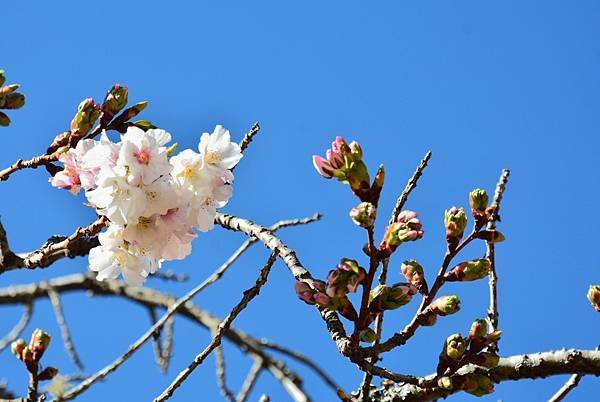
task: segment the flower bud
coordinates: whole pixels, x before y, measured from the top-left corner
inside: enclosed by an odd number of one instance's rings
[[[39,360],[49,345],[51,338],[49,334],[45,332],[38,328],[32,333],[30,342],[29,347],[33,353],[36,360]]]
[[[411,260],[402,262],[401,269],[402,273],[409,283],[413,284],[418,289],[423,293],[427,293],[427,285],[425,280],[423,267],[415,260]]]
[[[466,376],[466,380],[463,386],[464,391],[473,395],[477,396],[481,396],[495,392],[494,391],[494,385],[492,381],[486,376],[481,374],[476,373]]]
[[[446,340],[445,345],[444,352],[446,356],[453,360],[457,360],[462,357],[466,349],[468,344],[468,340],[464,339],[460,334],[456,333],[449,336]]]
[[[23,351],[27,346],[26,342],[22,339],[19,339],[11,343],[11,351],[17,358],[21,360],[22,358],[22,353]]]
[[[297,281],[294,286],[297,294],[299,298],[308,304],[315,304],[314,295],[314,291],[306,282],[298,281]]]
[[[349,292],[356,292],[358,286],[362,283],[366,276],[366,272],[364,268],[360,267],[356,261],[351,259],[343,258],[336,268],[330,271],[327,279],[326,286],[327,284],[326,292],[330,297],[346,295]]]
[[[13,93],[20,87],[19,84],[13,84],[9,85],[0,87],[0,97],[4,97],[12,93]],[[0,105],[2,105],[1,99],[0,101]]]
[[[484,213],[487,207],[489,202],[489,198],[485,190],[480,188],[477,188],[472,191],[469,196],[469,201],[471,208],[474,212],[476,211],[481,213],[482,212]]]
[[[375,342],[376,338],[376,334],[374,330],[369,327],[359,332],[361,341],[369,343],[371,343]]]
[[[100,115],[100,108],[91,97],[83,101],[79,104],[77,113],[71,122],[71,126],[70,127],[72,135],[77,138],[81,138],[91,130]]]
[[[116,83],[108,92],[104,100],[102,107],[102,111],[106,117],[108,115],[107,122],[113,116],[123,109],[126,105],[128,101],[128,89]]]
[[[350,151],[352,158],[352,160],[357,161],[362,160],[363,154],[362,149],[359,143],[355,141],[352,141],[349,145]]]
[[[380,246],[380,250],[387,255],[391,255],[400,244],[404,242],[417,240],[423,237],[424,233],[421,223],[416,212],[410,211],[402,211],[398,216],[396,221],[387,227],[382,243]]]
[[[453,388],[453,383],[452,378],[447,376],[443,376],[438,379],[437,383],[440,388],[447,390],[452,390]]]
[[[462,237],[465,229],[467,225],[467,217],[463,208],[452,207],[451,209],[445,211],[444,222],[446,229],[446,238],[449,243],[455,246],[459,243],[458,242]]]
[[[333,177],[333,173],[334,169],[328,161],[320,156],[316,155],[312,156],[313,165],[319,174],[325,178],[329,179]]]
[[[362,202],[356,207],[351,210],[349,214],[353,222],[357,225],[365,228],[369,228],[373,226],[375,222],[376,216],[376,208],[372,203],[368,202]]]
[[[487,259],[478,259],[470,261],[466,261],[459,264],[446,274],[445,281],[472,281],[484,278],[488,275],[491,267],[491,262]]]
[[[445,316],[450,314],[454,314],[460,310],[460,299],[455,294],[450,296],[444,296],[440,297],[433,302],[430,306],[431,310],[432,311],[441,316]]]
[[[474,339],[481,339],[486,337],[487,335],[488,329],[488,325],[486,320],[484,319],[478,319],[473,322],[473,323],[470,329],[469,334],[469,339],[473,340]]]
[[[2,86],[5,82],[6,78],[5,77],[5,71],[0,69],[0,86]]]
[[[588,299],[592,305],[596,310],[600,312],[600,285],[591,285],[587,294]]]
[[[374,313],[380,312],[384,310],[393,310],[407,304],[411,301],[413,295],[417,293],[416,287],[408,283],[397,283],[390,287],[383,285],[379,285],[371,291],[369,299],[369,309]]]

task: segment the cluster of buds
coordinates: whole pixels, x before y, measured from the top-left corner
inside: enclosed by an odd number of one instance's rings
[[[418,290],[413,284],[407,283],[398,283],[391,286],[379,285],[370,292],[369,299],[369,311],[375,315],[385,310],[393,310],[409,303]]]
[[[326,282],[315,280],[312,287],[305,282],[299,281],[295,284],[295,289],[300,299],[309,304],[314,304],[334,310],[338,311],[345,317],[353,321],[357,320],[357,313],[347,296],[348,293],[354,293],[362,283],[366,276],[366,272],[364,268],[359,266],[356,260],[343,258],[337,267],[329,272]]]
[[[491,267],[490,259],[484,258],[482,259],[478,259],[462,262],[445,275],[445,281],[472,281],[484,278],[488,275]]]
[[[464,231],[467,225],[467,216],[463,208],[453,207],[445,211],[444,222],[446,230],[446,239],[448,243],[450,249],[453,250],[457,247],[459,243],[461,238],[463,237]]]
[[[59,371],[53,367],[48,367],[38,372],[40,359],[49,346],[51,338],[49,334],[37,328],[32,334],[30,341],[28,345],[23,339],[18,339],[11,344],[11,350],[14,355],[25,364],[28,371],[39,380],[51,380]]]
[[[433,301],[427,308],[426,310],[440,316],[444,316],[456,313],[460,310],[460,301],[459,297],[455,295],[449,296],[442,296]]]
[[[383,240],[380,246],[380,250],[383,256],[390,256],[397,248],[400,244],[404,242],[417,240],[423,237],[424,233],[421,223],[416,212],[406,210],[401,212],[395,222],[388,226],[386,229]]]
[[[600,285],[590,285],[589,291],[588,291],[587,295],[588,299],[594,308],[595,310],[600,312]]]
[[[420,293],[424,294],[428,294],[428,288],[424,274],[424,270],[422,266],[415,260],[409,260],[403,262],[401,266],[401,271],[407,281],[413,285],[418,289]]]
[[[16,84],[4,85],[5,81],[5,74],[4,70],[0,70],[0,109],[8,110],[21,108],[25,103],[25,97],[22,93],[16,92],[20,85]],[[10,118],[4,112],[0,111],[0,126],[8,126],[10,123]]]
[[[376,218],[376,207],[372,203],[368,202],[362,202],[356,207],[351,210],[349,214],[351,219],[355,224],[364,228],[370,228],[374,225]]]
[[[481,396],[493,393],[494,391],[494,385],[491,379],[486,375],[478,373],[471,373],[473,374],[459,375],[451,377],[445,376],[438,379],[437,383],[440,388],[448,390],[462,390],[475,396]]]
[[[335,177],[340,181],[349,185],[354,194],[363,201],[369,200],[371,186],[367,167],[362,159],[363,155],[360,145],[354,141],[348,145],[342,136],[337,136],[333,142],[331,148],[326,151],[326,158],[317,155],[313,155],[313,164],[318,173],[327,179]]]

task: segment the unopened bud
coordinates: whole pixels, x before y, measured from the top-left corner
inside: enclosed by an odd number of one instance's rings
[[[351,150],[352,159],[356,161],[361,160],[362,160],[363,154],[362,149],[359,143],[355,141],[353,141],[349,144],[350,152]]]
[[[414,285],[423,293],[427,293],[427,285],[425,281],[424,271],[422,266],[415,260],[409,260],[403,262],[401,266],[402,273],[409,283]]]
[[[414,295],[417,293],[416,287],[408,283],[398,283],[390,287],[383,285],[379,285],[371,291],[370,298],[369,309],[374,313],[386,310],[393,310],[409,303]]]
[[[600,285],[591,285],[587,294],[588,299],[592,305],[596,310],[600,312]]]
[[[472,210],[474,211],[485,212],[489,202],[489,198],[485,190],[480,188],[477,188],[472,191],[469,196],[469,202]]]
[[[11,343],[11,351],[17,358],[21,360],[22,358],[22,353],[23,351],[27,346],[26,342],[22,339],[19,339]]]
[[[367,328],[359,332],[361,341],[369,343],[371,343],[375,342],[376,338],[376,334],[374,330],[370,328]]]
[[[365,228],[369,228],[373,226],[375,222],[376,216],[376,208],[372,203],[368,202],[362,202],[356,207],[351,210],[349,214],[353,222],[357,225]]]
[[[120,111],[126,106],[128,99],[128,89],[116,83],[108,92],[105,98],[102,106],[102,110],[105,115],[112,117]]]
[[[388,226],[384,235],[383,241],[380,246],[380,250],[387,255],[391,255],[400,244],[404,242],[417,240],[423,237],[424,233],[421,223],[416,212],[410,211],[402,211],[395,222]]]
[[[466,261],[459,264],[446,274],[445,281],[472,281],[481,279],[487,276],[490,270],[491,266],[490,260],[483,258],[485,259],[478,259],[470,261]]]
[[[469,334],[469,339],[478,339],[485,338],[487,334],[488,330],[488,325],[486,320],[484,319],[478,319],[473,322],[473,323],[470,329]]]
[[[460,334],[456,333],[451,335],[446,339],[444,352],[446,356],[453,360],[457,360],[462,357],[467,348],[468,340],[464,339]]]
[[[148,120],[140,120],[133,122],[133,126],[137,127],[145,131],[147,131],[151,129],[156,129],[157,127]]]
[[[465,212],[463,208],[452,207],[451,209],[445,211],[444,222],[446,229],[446,237],[448,242],[452,244],[457,244],[462,237],[465,229],[467,225],[467,217]]]
[[[472,362],[473,363],[482,367],[489,368],[494,368],[498,366],[499,360],[499,356],[494,353],[486,352],[482,352],[475,356]]]
[[[72,135],[77,138],[81,138],[91,130],[100,115],[100,108],[91,97],[83,101],[79,104],[77,112],[71,123],[70,127]]]
[[[455,295],[445,296],[440,297],[433,302],[430,306],[431,310],[440,316],[444,316],[458,312],[460,309],[460,301],[459,297]]]
[[[298,281],[295,284],[295,290],[299,298],[308,304],[315,304],[314,295],[314,291],[306,282]]]
[[[32,334],[30,342],[29,347],[33,353],[37,361],[40,358],[48,347],[50,343],[51,338],[49,334],[45,332],[38,328]]]
[[[481,396],[489,394],[494,392],[494,385],[492,381],[486,376],[481,374],[475,373],[476,374],[471,374],[466,377],[466,380],[463,386],[464,391],[473,395],[477,396]]]
[[[20,84],[13,84],[9,85],[0,87],[0,97],[3,97],[15,92],[20,86],[18,85]],[[0,105],[2,104],[0,101]]]

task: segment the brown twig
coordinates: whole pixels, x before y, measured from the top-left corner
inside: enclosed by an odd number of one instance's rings
[[[176,390],[185,380],[204,360],[215,348],[221,344],[221,339],[226,331],[238,315],[246,308],[250,301],[258,295],[262,286],[266,283],[268,276],[277,257],[277,252],[273,251],[266,264],[261,270],[258,278],[254,286],[245,291],[241,301],[235,306],[227,317],[219,324],[211,341],[205,349],[201,351],[185,369],[181,371],[171,383],[158,397],[154,399],[154,402],[161,402],[170,398]]]
[[[18,160],[10,166],[0,171],[0,181],[4,181],[8,179],[10,175],[19,170],[26,169],[35,169],[43,165],[47,165],[57,160],[59,154],[53,153],[49,155],[44,154],[44,155],[37,156],[29,160],[24,160],[20,159]]]
[[[496,271],[495,256],[495,248],[494,241],[487,241],[486,246],[486,258],[490,261],[489,284],[489,297],[490,297],[488,313],[488,320],[492,331],[497,330],[498,326],[499,316],[497,296],[497,288],[498,276]],[[487,231],[494,232],[496,228],[496,223],[500,218],[499,212],[502,199],[510,173],[509,169],[504,169],[496,186],[493,202],[491,207],[492,213],[487,225]],[[497,352],[497,344],[493,345],[493,349]]]
[[[241,149],[242,152],[244,152],[248,146],[249,146],[253,139],[259,132],[261,127],[260,126],[259,122],[255,122],[251,128],[250,131],[245,134],[243,138],[240,142],[239,145]]]
[[[65,316],[64,315],[59,293],[55,291],[52,287],[49,287],[47,293],[53,308],[63,341],[66,350],[69,356],[74,363],[81,371],[85,368],[79,357],[72,340]]]

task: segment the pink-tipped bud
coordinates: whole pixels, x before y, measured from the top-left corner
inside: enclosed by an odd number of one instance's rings
[[[100,115],[100,106],[96,104],[92,98],[87,98],[79,104],[77,113],[71,122],[71,126],[70,126],[72,137],[81,138],[91,130]]]
[[[402,262],[401,269],[402,273],[409,283],[410,283],[417,287],[421,293],[427,293],[427,285],[425,279],[423,267],[415,260],[411,260]]]
[[[315,293],[306,282],[297,281],[294,286],[297,294],[299,298],[308,304],[315,304],[314,293]]]
[[[416,212],[410,211],[402,211],[399,215],[396,221],[387,227],[380,249],[385,255],[391,255],[401,243],[409,241],[414,241],[423,237],[424,233],[421,223]]]
[[[369,228],[373,226],[375,222],[376,218],[376,208],[372,203],[368,202],[362,202],[356,207],[351,210],[349,214],[353,222],[357,225],[365,228]]]
[[[446,274],[445,281],[472,281],[481,279],[487,276],[491,267],[490,259],[479,259],[463,262],[459,264]]]
[[[320,156],[316,155],[313,155],[312,159],[313,161],[313,165],[319,174],[324,177],[329,179],[333,177],[333,173],[334,169],[328,161]]]
[[[377,313],[386,310],[393,310],[409,303],[414,295],[417,293],[416,287],[408,283],[398,283],[390,287],[383,285],[379,285],[371,291],[369,299],[369,310],[373,313]]]
[[[109,116],[113,116],[120,111],[125,107],[128,101],[128,89],[116,83],[108,92],[104,100],[102,107],[102,112]]]
[[[470,329],[469,334],[469,339],[473,340],[474,339],[481,339],[486,337],[488,332],[488,325],[486,320],[484,319],[478,319],[473,322],[473,323]]]
[[[595,310],[600,312],[600,285],[591,285],[587,294],[588,299],[594,308]]]
[[[30,342],[29,347],[34,355],[35,360],[39,360],[43,354],[47,349],[50,343],[51,339],[50,335],[38,328],[32,333]]]

